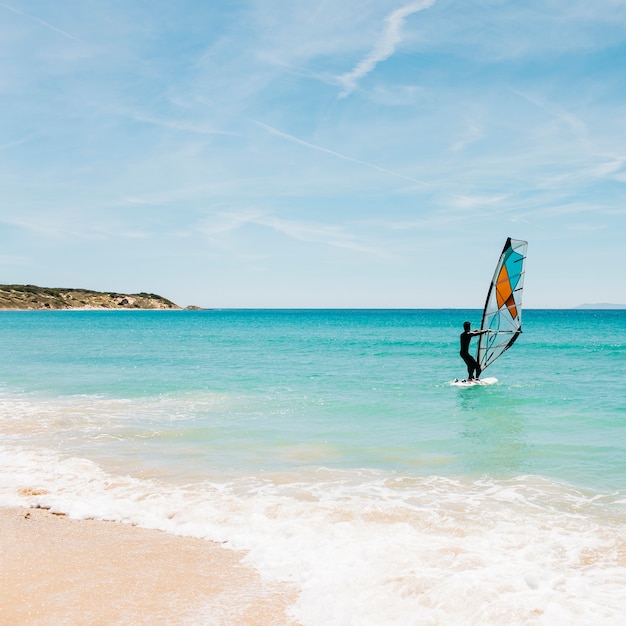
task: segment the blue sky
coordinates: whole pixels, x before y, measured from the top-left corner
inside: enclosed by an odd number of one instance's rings
[[[626,302],[626,0],[372,0],[176,0],[0,0],[0,282],[161,293],[179,304],[212,307],[481,307],[497,257],[507,236],[530,241],[524,301],[527,307],[567,307],[589,302]]]

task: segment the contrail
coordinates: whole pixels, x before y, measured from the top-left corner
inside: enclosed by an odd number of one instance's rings
[[[10,5],[4,3],[0,3],[0,5],[6,9],[24,17],[31,20],[35,21],[49,29],[60,34],[65,37],[74,41],[83,44],[87,44],[84,41],[70,34],[35,16],[26,13]]]
[[[408,16],[415,13],[431,7],[437,0],[421,0],[407,5],[392,12],[385,19],[386,27],[370,53],[355,66],[353,70],[339,77],[340,82],[344,84],[344,90],[339,96],[346,97],[357,87],[357,81],[372,71],[378,63],[392,56],[396,49],[403,39],[402,28]]]
[[[378,166],[374,164],[357,159],[337,152],[332,150],[306,141],[292,135],[288,134],[259,121],[255,121],[256,124],[272,134],[283,138],[287,140],[312,149],[329,154],[338,158],[355,163],[356,163],[392,176],[423,185],[428,185],[426,181],[421,180]]]

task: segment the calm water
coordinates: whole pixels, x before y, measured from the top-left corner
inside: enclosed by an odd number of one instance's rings
[[[39,504],[79,517],[115,519],[220,541],[250,551],[249,562],[268,579],[290,581],[302,590],[293,613],[304,625],[484,623],[556,624],[623,623],[626,607],[626,311],[527,311],[521,340],[484,374],[499,378],[497,385],[462,389],[448,383],[466,372],[457,348],[464,320],[479,325],[479,311],[228,311],[168,312],[0,312],[0,504]]]

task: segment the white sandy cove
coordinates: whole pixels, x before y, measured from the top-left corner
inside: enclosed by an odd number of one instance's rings
[[[244,478],[179,486],[148,480],[109,474],[88,460],[60,457],[50,451],[6,447],[0,447],[0,506],[43,506],[77,519],[89,518],[115,520],[176,534],[222,542],[225,547],[250,551],[244,562],[254,567],[267,583],[283,583],[300,591],[288,612],[290,618],[309,626],[379,626],[383,624],[621,624],[626,617],[626,504],[619,496],[600,498],[540,478],[524,477],[507,481],[477,481],[401,476],[371,472],[314,470],[298,475]]]

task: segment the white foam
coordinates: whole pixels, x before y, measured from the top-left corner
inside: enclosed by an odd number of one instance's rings
[[[76,518],[112,519],[179,534],[226,542],[226,546],[249,550],[248,561],[268,579],[294,582],[302,591],[293,612],[304,626],[477,623],[556,624],[588,623],[619,624],[626,616],[626,512],[621,494],[599,497],[532,476],[508,481],[478,481],[396,476],[381,473],[321,470],[289,476],[241,479],[178,486],[157,481],[110,474],[89,460],[62,456],[47,449],[2,446],[0,450],[0,505],[43,506]]]

